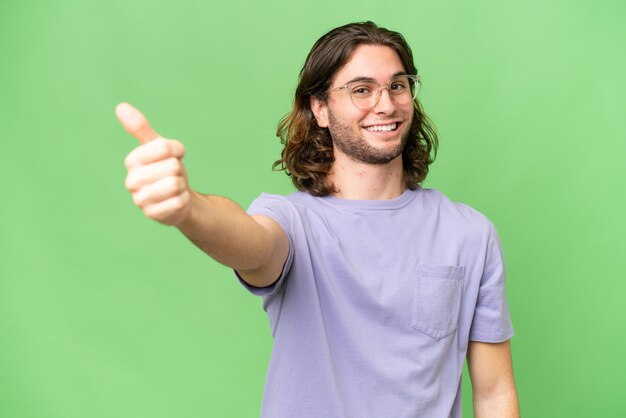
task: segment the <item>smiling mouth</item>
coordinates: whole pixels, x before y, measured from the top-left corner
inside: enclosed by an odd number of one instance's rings
[[[395,123],[391,123],[382,125],[373,125],[364,127],[367,131],[374,132],[388,132],[395,131],[400,123],[393,122]]]

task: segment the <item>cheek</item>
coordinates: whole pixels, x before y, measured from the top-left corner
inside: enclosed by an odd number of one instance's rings
[[[415,114],[415,108],[412,102],[407,104],[402,107],[402,111],[410,118],[413,118]]]
[[[351,109],[347,110],[345,109],[342,111],[329,112],[329,118],[328,123],[331,125],[340,125],[345,128],[349,127],[355,129],[361,129],[360,125],[363,120],[367,117],[367,112],[363,112],[358,110],[354,111]]]
[[[405,113],[406,117],[406,125],[410,126],[414,121],[416,117],[415,113],[413,107],[406,109]]]

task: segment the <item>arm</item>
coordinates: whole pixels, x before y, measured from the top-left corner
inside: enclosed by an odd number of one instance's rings
[[[135,204],[150,218],[167,225],[175,226],[203,251],[218,261],[237,270],[242,278],[251,285],[261,287],[270,285],[278,278],[288,255],[289,245],[286,234],[277,222],[265,216],[250,217],[238,204],[224,197],[200,194],[189,188],[186,174],[182,161],[185,151],[180,142],[163,138],[154,132],[141,112],[127,104],[119,104],[115,112],[123,126],[142,143],[128,155],[125,161],[128,171],[125,187],[131,192]]]
[[[192,191],[190,215],[177,225],[178,229],[202,250],[219,262],[237,270],[240,277],[253,286],[262,287],[270,285],[279,277],[289,252],[289,244],[286,233],[277,222],[267,216],[250,216],[236,203],[227,198],[213,195],[201,195]]]
[[[470,341],[467,354],[468,367],[473,389],[473,395],[474,413],[476,418],[519,418],[520,414],[517,393],[513,375],[510,341],[499,343],[486,343]]]

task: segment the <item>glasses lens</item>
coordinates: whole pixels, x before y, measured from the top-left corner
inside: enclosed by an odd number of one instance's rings
[[[419,79],[415,76],[399,76],[394,78],[388,85],[382,86],[375,82],[361,81],[352,83],[347,86],[351,99],[355,106],[361,109],[369,109],[375,106],[380,98],[381,89],[388,89],[391,98],[397,104],[406,104],[414,100],[417,96],[418,84]]]
[[[353,102],[357,108],[366,109],[373,107],[375,105],[376,97],[376,92],[379,87],[378,83],[372,82],[364,81],[360,81],[349,84],[349,92]]]
[[[416,82],[414,78],[410,76],[400,76],[395,78],[390,82],[389,87],[389,91],[395,102],[399,104],[405,104],[410,102],[415,99],[417,91]]]

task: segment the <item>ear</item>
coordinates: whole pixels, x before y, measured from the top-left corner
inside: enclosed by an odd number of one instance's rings
[[[310,100],[310,106],[313,113],[317,121],[318,126],[322,128],[328,128],[328,108],[326,103],[319,99],[311,95]]]

